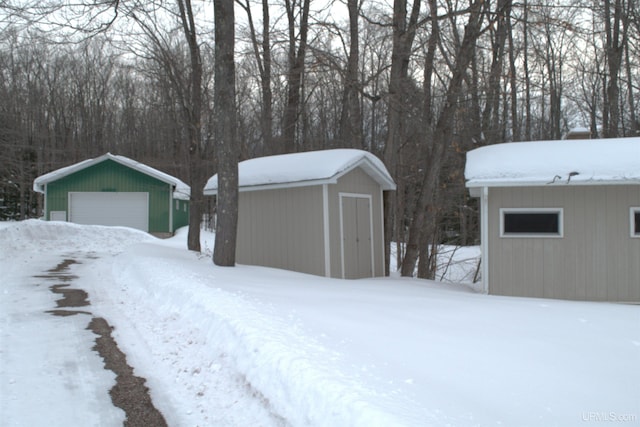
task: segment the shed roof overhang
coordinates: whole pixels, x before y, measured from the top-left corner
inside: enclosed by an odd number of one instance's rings
[[[603,186],[640,185],[640,178],[602,179],[591,178],[583,179],[576,179],[577,175],[565,175],[564,177],[557,175],[547,180],[542,181],[538,179],[509,180],[505,179],[477,180],[467,181],[465,185],[469,190],[471,197],[480,197],[483,188],[514,187],[556,187],[579,186]]]
[[[240,179],[239,188],[240,192],[267,190],[298,187],[303,187],[328,184],[336,184],[340,178],[355,169],[360,168],[376,182],[381,186],[382,190],[387,191],[396,189],[396,185],[382,162],[371,154],[360,150],[344,150],[352,152],[361,151],[361,155],[356,155],[356,160],[352,162],[348,160],[343,166],[334,171],[328,176],[320,176],[314,177],[310,176],[305,179],[296,179],[285,176],[281,179],[271,180],[267,179],[263,182],[255,180],[248,180],[248,183],[243,183],[242,161],[239,166]],[[210,178],[204,190],[204,195],[218,195],[217,174]]]

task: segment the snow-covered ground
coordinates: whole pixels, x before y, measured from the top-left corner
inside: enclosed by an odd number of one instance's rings
[[[115,380],[91,347],[96,336],[86,328],[90,315],[57,317],[45,312],[54,308],[57,296],[48,289],[52,281],[36,277],[68,257],[79,261],[69,269],[77,278],[70,285],[88,291],[91,305],[82,309],[103,317],[114,327],[113,335],[138,375],[146,378],[155,404],[171,426],[534,426],[631,425],[640,424],[640,306],[487,296],[473,292],[466,286],[395,277],[350,281],[324,278],[253,266],[215,267],[207,256],[185,250],[186,232],[164,241],[129,229],[30,221],[0,225],[1,298],[0,303],[0,421],[1,426],[121,426],[125,414],[111,404],[108,392]],[[203,246],[211,251],[213,237],[205,233]]]

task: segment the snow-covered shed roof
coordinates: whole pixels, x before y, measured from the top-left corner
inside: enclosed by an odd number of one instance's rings
[[[640,137],[629,138],[520,142],[499,144],[482,147],[468,152],[465,171],[466,186],[470,188],[479,187],[510,186],[634,184],[640,184]]]
[[[332,149],[262,157],[246,160],[239,163],[239,183],[240,191],[314,185],[334,183],[342,176],[357,167],[362,168],[368,175],[382,186],[383,190],[395,190],[395,183],[382,161],[372,154],[366,151],[354,149]],[[205,186],[204,194],[213,195],[217,193],[218,183],[217,174],[210,178]]]
[[[92,159],[88,159],[72,165],[58,169],[38,177],[34,180],[33,187],[34,191],[44,193],[44,188],[46,184],[57,180],[107,160],[111,160],[171,185],[174,187],[174,198],[182,200],[188,200],[190,195],[190,187],[181,180],[151,167],[138,162],[123,156],[107,153],[99,157]]]

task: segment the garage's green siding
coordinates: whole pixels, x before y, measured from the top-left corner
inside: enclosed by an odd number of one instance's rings
[[[186,226],[189,224],[189,202],[184,200],[173,200],[173,231],[176,231],[178,228]]]
[[[169,229],[170,219],[169,212],[170,204],[176,205],[171,196],[172,189],[171,185],[154,178],[111,160],[107,160],[47,184],[46,197],[46,219],[50,220],[50,211],[68,211],[68,192],[149,192],[149,232],[167,233],[173,230]],[[188,202],[181,201],[181,205]],[[177,224],[175,217],[173,224]]]

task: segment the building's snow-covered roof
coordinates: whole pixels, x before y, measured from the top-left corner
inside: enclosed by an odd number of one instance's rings
[[[482,147],[468,152],[465,173],[467,187],[563,185],[640,184],[640,138],[618,138],[614,139],[544,141],[505,143]]]
[[[581,126],[577,126],[575,127],[574,127],[569,130],[569,133],[589,133],[590,131],[590,129],[586,127]]]
[[[58,169],[38,177],[34,180],[33,187],[34,191],[43,193],[45,185],[52,182],[107,160],[112,160],[118,163],[131,168],[173,186],[175,199],[188,200],[190,196],[190,187],[182,181],[170,175],[126,157],[107,153],[99,157],[92,159],[88,159],[72,165]]]
[[[338,178],[355,168],[360,167],[386,190],[395,190],[395,183],[382,161],[372,154],[366,151],[354,149],[333,149],[262,157],[243,161],[239,163],[239,186],[241,191],[296,186],[316,185],[336,182]],[[204,193],[210,195],[216,194],[218,186],[217,174],[210,178],[205,186]]]

